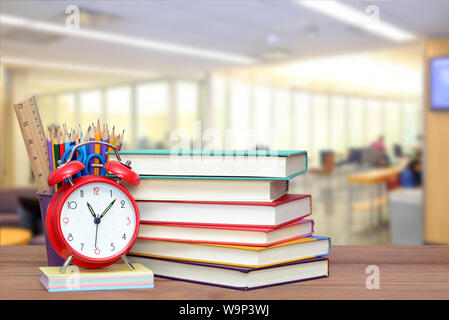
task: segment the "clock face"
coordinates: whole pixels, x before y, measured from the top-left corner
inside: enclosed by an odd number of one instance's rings
[[[136,214],[133,204],[125,193],[118,188],[110,184],[98,182],[86,184],[74,190],[63,204],[60,217],[60,228],[64,238],[73,251],[88,258],[104,259],[115,256],[126,249],[132,239],[136,229]]]

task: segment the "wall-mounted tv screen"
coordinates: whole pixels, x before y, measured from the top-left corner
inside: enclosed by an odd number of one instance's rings
[[[449,56],[444,57],[439,57],[431,59],[430,64],[430,80],[431,110],[449,110]]]

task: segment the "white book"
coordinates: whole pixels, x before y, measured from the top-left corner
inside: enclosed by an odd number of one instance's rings
[[[306,219],[294,221],[284,226],[276,227],[243,227],[239,226],[231,227],[228,226],[224,227],[219,225],[203,226],[197,225],[193,226],[180,224],[174,225],[146,224],[140,224],[138,235],[138,239],[158,240],[188,242],[226,244],[256,246],[271,246],[280,243],[312,235],[314,230],[314,225],[313,220]]]
[[[204,176],[227,177],[262,177],[291,178],[307,170],[307,152],[303,151],[288,151],[244,150],[240,151],[232,150],[187,150],[183,151],[163,150],[137,150],[133,151],[121,151],[120,156],[122,161],[131,161],[131,168],[140,175],[159,176]],[[115,153],[109,153],[111,158],[115,158]]]
[[[272,202],[238,202],[192,201],[188,202],[176,201],[137,201],[140,214],[141,223],[164,224],[221,225],[233,226],[237,225],[244,226],[249,226],[270,227],[282,225],[309,216],[312,212],[312,201],[310,195],[304,195],[288,194]]]
[[[189,201],[274,201],[288,192],[288,181],[280,180],[260,180],[200,178],[202,179],[190,178],[175,179],[173,178],[151,178],[141,177],[140,184],[135,186],[125,183],[127,188],[136,200],[164,200]]]

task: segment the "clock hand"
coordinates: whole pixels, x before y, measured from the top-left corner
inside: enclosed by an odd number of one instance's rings
[[[87,205],[90,211],[94,218],[94,223],[96,224],[95,243],[95,248],[97,248],[97,241],[98,231],[98,227],[101,221],[101,219],[110,209],[113,205],[115,203],[116,199],[114,199],[103,212],[101,215],[96,215],[93,210],[89,203],[87,203]]]
[[[99,223],[97,223],[96,226],[95,243],[95,246],[93,247],[97,248],[97,242],[98,228]]]
[[[114,199],[103,212],[100,216],[101,219],[109,210],[113,205],[115,203],[116,199]]]
[[[88,206],[90,212],[95,219],[96,217],[95,212],[94,211],[90,204],[87,202],[87,206]]]

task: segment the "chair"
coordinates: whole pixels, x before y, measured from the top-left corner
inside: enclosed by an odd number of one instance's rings
[[[397,158],[402,158],[403,156],[402,146],[398,144],[395,144],[393,147],[394,152],[394,156]]]
[[[2,226],[19,227],[21,224],[21,219],[18,213],[21,206],[19,199],[21,196],[32,197],[36,197],[36,190],[32,188],[16,188],[8,189],[0,189],[0,221]]]
[[[363,158],[362,153],[363,153],[361,148],[350,148],[349,151],[349,156],[347,160],[347,163],[354,163],[360,166],[362,165]]]
[[[327,175],[329,175],[333,173],[335,161],[335,156],[333,152],[331,151],[324,151],[321,153],[322,167],[320,168],[316,168],[310,169],[310,172],[314,174]]]

